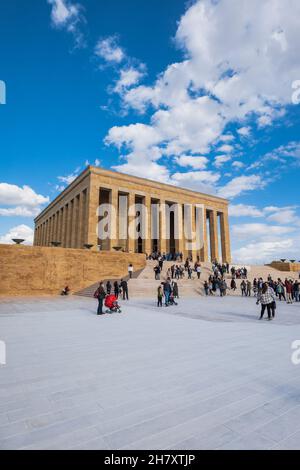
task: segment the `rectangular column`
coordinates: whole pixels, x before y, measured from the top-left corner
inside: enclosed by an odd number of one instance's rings
[[[151,225],[151,197],[150,195],[146,195],[144,199],[145,211],[144,217],[143,218],[143,222],[145,225],[143,232],[145,233],[144,248],[145,253],[149,256],[152,250]]]
[[[40,245],[43,246],[43,240],[44,226],[42,222],[41,227],[41,232]]]
[[[200,260],[203,262],[207,262],[208,260],[208,248],[207,229],[207,218],[206,209],[204,206],[203,221],[203,227],[202,231],[203,239],[203,246],[200,251]]]
[[[84,243],[87,243],[93,245],[92,250],[96,251],[98,243],[98,221],[99,217],[98,214],[99,200],[100,196],[99,193],[100,189],[98,184],[96,180],[92,174],[90,177],[90,185],[88,189],[87,196],[88,205],[87,209],[86,218],[86,226],[85,239]]]
[[[66,234],[67,210],[67,205],[66,205],[62,208],[61,223],[61,245],[62,247],[66,247]]]
[[[78,228],[78,222],[79,204],[79,200],[78,196],[76,196],[73,201],[73,207],[72,224],[71,243],[71,247],[73,248],[77,248]]]
[[[60,213],[58,210],[55,215],[55,231],[54,233],[55,241],[59,241],[59,217]]]
[[[136,235],[135,231],[129,229],[132,227],[133,222],[135,219],[135,211],[134,207],[135,203],[135,194],[133,193],[129,193],[128,196],[128,237],[127,248],[128,252],[133,253],[135,252],[135,235]]]
[[[111,230],[110,237],[110,250],[113,250],[113,247],[118,246],[119,246],[118,233],[118,228],[119,230],[118,223],[118,209],[119,211],[118,189],[116,188],[112,188],[110,194],[110,203],[112,206]]]
[[[176,242],[176,250],[178,253],[182,253],[184,256],[184,249],[185,249],[184,244],[184,240],[183,219],[183,206],[181,203],[177,203],[177,206],[175,214],[174,213],[175,219],[175,237],[177,237]]]
[[[46,246],[47,236],[47,230],[46,221],[44,221],[43,226],[43,246]]]
[[[218,227],[217,212],[214,210],[210,210],[209,213],[209,219],[210,239],[211,257],[211,261],[219,260],[218,239]]]
[[[231,263],[230,241],[229,225],[228,220],[228,213],[226,213],[222,212],[221,214],[220,212],[220,218],[221,238],[222,258],[222,262],[225,263]]]
[[[161,254],[166,253],[166,213],[165,200],[160,199],[159,206],[160,204],[159,221],[159,250]]]
[[[49,220],[48,218],[45,222],[45,246],[48,246],[49,240]]]
[[[66,224],[66,233],[65,244],[66,248],[69,248],[70,246],[71,233],[72,223],[72,207],[71,200],[67,205]]]
[[[192,257],[194,264],[197,260],[197,258],[200,254],[200,252],[197,246],[197,242],[196,223],[196,208],[194,204],[191,204],[191,219],[192,241],[193,245],[192,252]]]
[[[53,214],[50,218],[50,222],[49,239],[49,246],[52,246],[51,242],[53,241],[53,237],[54,225],[54,216]]]
[[[83,227],[84,207],[84,194],[82,191],[79,196],[79,200],[78,219],[78,231],[77,248],[81,249],[82,247],[83,249]]]
[[[64,237],[64,247],[67,248],[68,246],[68,229],[69,217],[70,207],[69,203],[67,203],[64,208],[64,229],[63,233]]]
[[[54,223],[54,229],[53,236],[55,241],[58,241],[58,236],[57,232],[58,226],[58,214],[59,214],[56,210],[55,214]]]
[[[118,238],[119,246],[121,246],[123,251],[127,251],[128,233],[128,195],[124,194],[119,194],[118,200],[119,202],[118,209],[119,207],[118,220]]]

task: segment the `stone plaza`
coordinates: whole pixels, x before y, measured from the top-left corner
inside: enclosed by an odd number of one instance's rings
[[[277,316],[274,321],[257,321],[259,307],[255,305],[255,299],[238,297],[179,299],[179,306],[157,309],[153,299],[134,299],[126,303],[121,301],[123,313],[95,316],[96,300],[71,296],[66,298],[45,297],[2,299],[0,305],[1,327],[0,339],[6,343],[6,365],[0,365],[0,449],[300,449],[300,386],[299,367],[291,362],[293,340],[300,339],[300,319],[299,304],[278,303]]]

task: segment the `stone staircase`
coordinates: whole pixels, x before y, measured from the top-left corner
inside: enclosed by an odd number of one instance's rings
[[[128,281],[129,298],[134,298],[148,297],[156,298],[157,289],[161,282],[165,281],[167,276],[167,270],[175,263],[170,261],[165,261],[163,265],[163,269],[160,276],[160,280],[155,280],[154,268],[157,264],[157,261],[148,260],[144,269],[134,272],[131,280],[128,275],[124,278]],[[208,280],[209,275],[212,274],[211,263],[201,263],[202,271],[200,280],[197,279],[197,274],[193,272],[191,280],[187,279],[187,272],[183,279],[176,280],[179,292],[179,297],[195,297],[200,295],[204,295],[204,289],[203,285],[205,280]],[[249,267],[248,272],[248,279],[252,282],[255,277],[257,278],[262,277],[265,281],[270,273],[274,280],[289,278],[298,278],[298,273],[279,271],[271,267],[263,265],[254,265]],[[76,293],[78,295],[88,297],[92,297],[99,284],[98,282]],[[237,288],[235,292],[228,290],[227,295],[241,295],[240,285],[242,280],[236,279]],[[228,287],[230,287],[231,274],[227,274],[226,279]],[[112,284],[115,280],[110,280]]]

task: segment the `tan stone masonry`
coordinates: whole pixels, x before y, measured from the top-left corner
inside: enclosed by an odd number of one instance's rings
[[[207,261],[211,258],[231,262],[230,242],[228,216],[228,200],[169,185],[146,179],[89,166],[53,201],[42,212],[35,220],[35,227],[34,246],[51,246],[51,242],[60,242],[63,248],[83,248],[85,244],[93,244],[93,250],[97,250],[99,245],[104,249],[112,250],[117,246],[128,252],[140,252],[149,253],[156,250],[166,253],[171,246],[170,251],[183,252],[184,256],[191,254],[195,259],[198,255],[201,261]],[[127,208],[138,201],[145,205],[147,209],[147,219],[142,218],[146,235],[145,240],[118,239],[118,230],[115,237],[108,242],[102,239],[103,234],[97,232],[99,217],[97,210],[100,204],[104,202],[111,202],[116,210],[118,224],[127,220],[127,228],[135,217],[131,214],[118,214],[120,196],[127,196]],[[202,229],[203,247],[187,251],[186,244],[183,213],[188,205],[192,205],[191,214],[191,231],[196,232],[195,211],[195,204],[204,206],[204,221]],[[159,214],[158,240],[151,238],[152,204],[159,203],[161,209],[165,205],[177,205],[173,223],[183,236],[175,240],[173,233],[167,241],[163,235],[171,222],[167,217],[167,211],[160,209]]]

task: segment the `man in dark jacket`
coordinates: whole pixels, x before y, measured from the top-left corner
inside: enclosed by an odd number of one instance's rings
[[[127,281],[122,279],[120,285],[122,289],[123,296],[123,300],[125,300],[125,297],[128,301],[129,300],[128,295],[128,286]]]
[[[95,292],[93,297],[98,299],[98,304],[97,315],[101,315],[104,314],[103,311],[103,301],[105,298],[106,294],[103,286],[103,282],[101,281],[99,284],[99,286]]]

